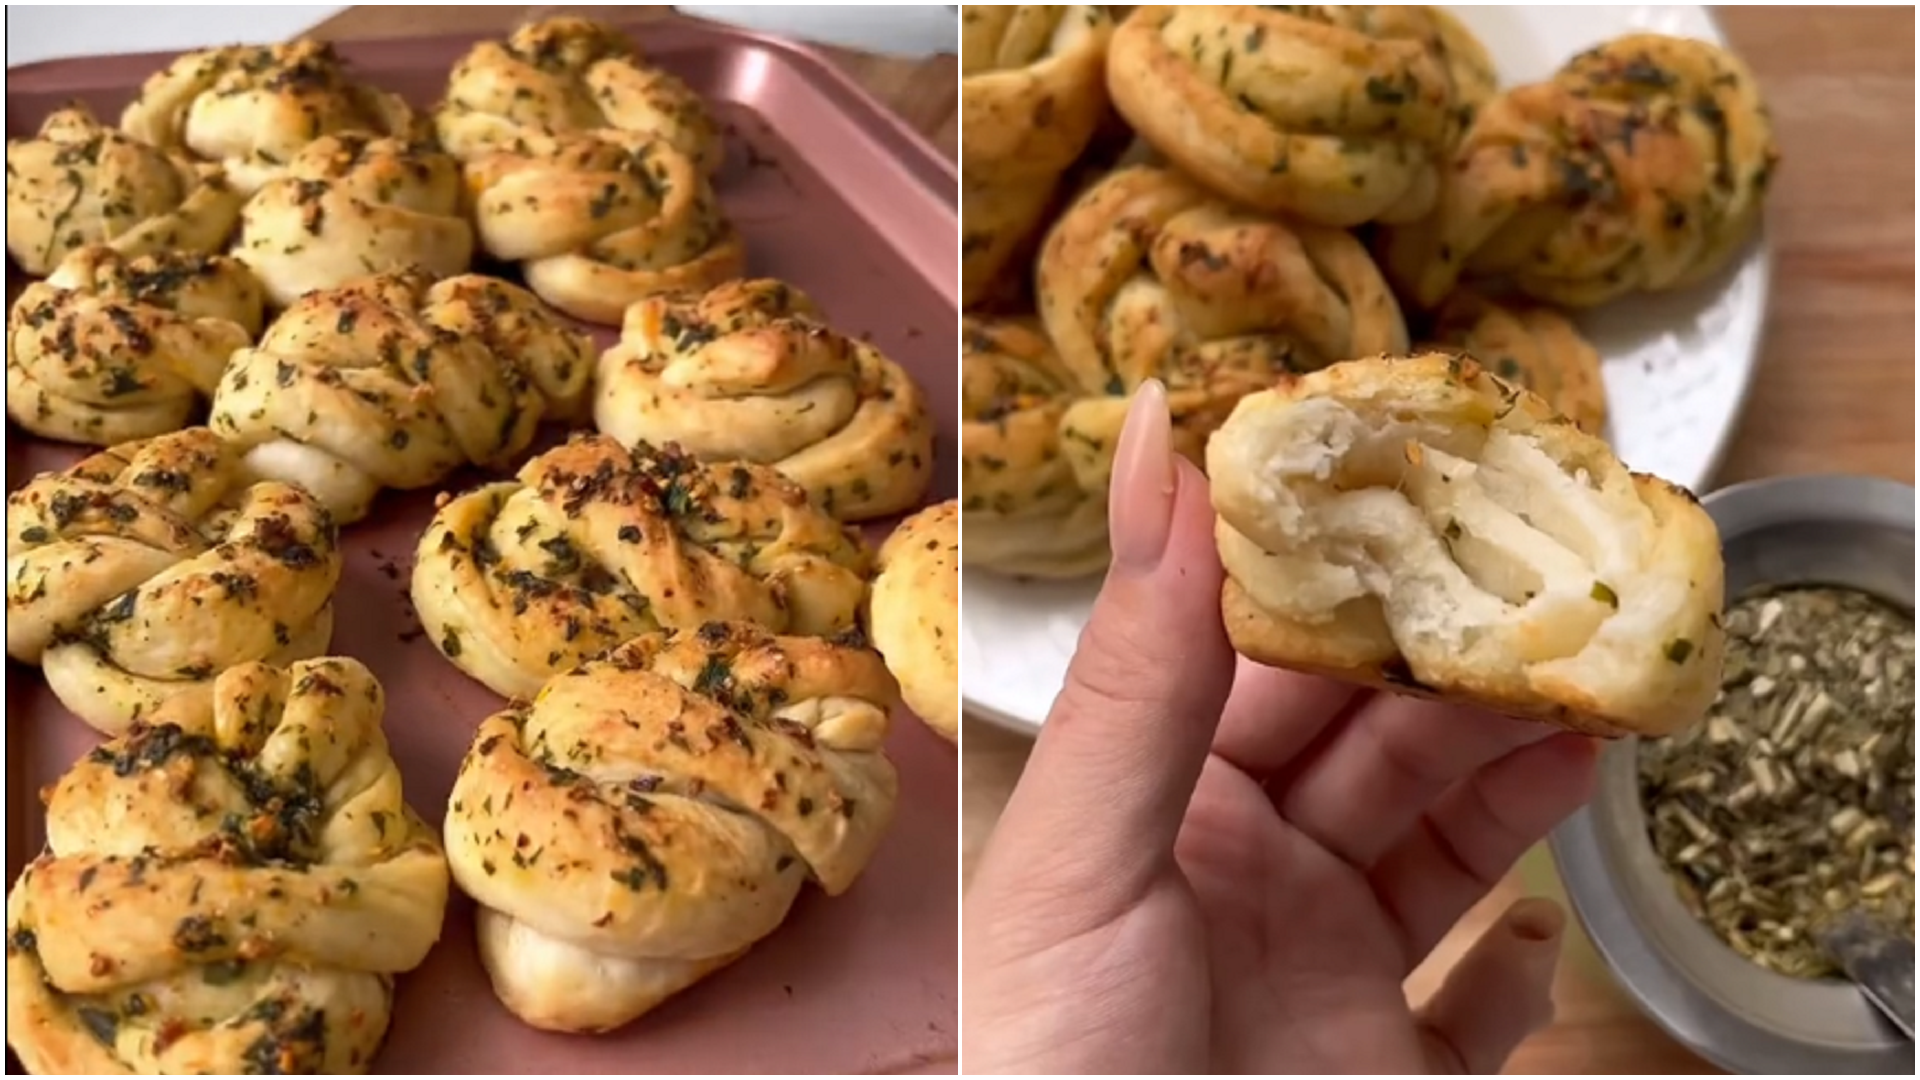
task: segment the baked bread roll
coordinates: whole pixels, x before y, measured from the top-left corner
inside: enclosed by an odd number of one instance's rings
[[[42,1075],[366,1074],[390,1024],[394,976],[421,965],[441,933],[450,883],[438,836],[403,800],[402,780],[382,731],[383,691],[368,670],[352,658],[330,657],[279,668],[253,662],[225,672],[209,694],[172,700],[127,734],[82,757],[44,796],[47,845],[10,890],[7,905],[7,1041],[29,1072]]]
[[[503,468],[529,447],[542,419],[580,420],[590,385],[594,350],[589,337],[568,327],[522,288],[494,279],[469,274],[439,282],[418,267],[359,279],[300,298],[269,326],[257,347],[234,353],[215,393],[209,426],[246,450],[246,466],[257,475],[299,484],[316,495],[342,524],[360,520],[381,489],[415,490],[437,484],[462,465]]]
[[[105,244],[74,251],[45,281],[28,284],[10,311],[6,334],[6,402],[9,417],[26,430],[46,438],[104,447],[178,430],[199,415],[232,352],[251,344],[263,328],[264,302],[261,286],[244,264],[227,257],[174,252],[129,258]]]
[[[557,17],[522,25],[504,41],[484,41],[474,46],[453,68],[444,101],[433,117],[441,144],[465,161],[529,138],[612,128],[661,139],[692,161],[703,176],[716,172],[723,161],[724,141],[703,100],[676,76],[648,65],[637,46],[617,29],[582,18]]]
[[[244,209],[236,255],[257,272],[275,306],[284,308],[308,292],[335,287],[357,277],[420,266],[439,278],[465,273],[473,259],[474,237],[463,208],[463,183],[457,161],[423,142],[351,132],[325,136],[303,147],[287,164],[284,175],[261,188]]]
[[[381,135],[407,135],[416,131],[416,119],[402,97],[355,80],[330,44],[305,39],[261,46],[228,46],[186,53],[144,82],[137,96],[121,115],[121,130],[145,143],[222,165],[235,186],[248,195],[285,173],[289,162],[307,144],[326,135],[355,131]]]
[[[1440,354],[1346,362],[1244,399],[1207,450],[1220,553],[1228,575],[1222,609],[1234,647],[1256,661],[1482,706],[1599,736],[1666,735],[1700,720],[1718,692],[1725,638],[1719,623],[1725,576],[1712,518],[1682,489],[1626,470],[1601,440],[1581,432],[1530,392],[1494,379],[1470,359]]]
[[[223,249],[238,223],[243,199],[219,168],[198,166],[101,125],[84,105],[76,104],[49,114],[35,138],[6,141],[7,251],[22,271],[35,277],[48,275],[69,253],[105,241],[124,254],[213,253]]]
[[[1534,305],[1498,302],[1472,290],[1460,290],[1448,298],[1437,312],[1432,331],[1433,351],[1464,351],[1501,380],[1527,388],[1590,435],[1602,435],[1608,415],[1600,355],[1568,318],[1550,309]]]
[[[959,692],[959,585],[960,525],[957,502],[951,500],[927,507],[903,521],[880,548],[868,611],[868,636],[899,683],[906,705],[938,734],[957,743],[960,715]]]
[[[877,654],[816,639],[780,637],[744,624],[708,623],[694,630],[644,636],[547,684],[531,704],[518,703],[482,722],[452,790],[444,831],[454,879],[478,904],[476,927],[481,959],[502,1002],[524,1022],[547,1031],[600,1032],[624,1025],[731,962],[778,928],[807,880],[836,896],[853,886],[892,821],[897,776],[883,749],[898,691]]]
[[[193,428],[96,453],[65,472],[41,474],[7,499],[7,652],[12,659],[38,666],[61,703],[95,729],[117,735],[176,696],[206,700],[219,673],[257,660],[281,665],[323,654],[332,638],[333,596],[342,568],[335,527],[327,511],[306,492],[286,484],[245,482],[237,453],[204,428]]]
[[[1071,403],[1086,393],[1041,332],[1028,320],[991,320],[963,318],[961,377],[961,439],[963,564],[996,572],[1046,578],[1073,578],[1101,572],[1109,560],[1106,487],[1082,487],[1062,446],[1061,422]]]
[[[411,583],[412,601],[430,640],[457,667],[504,697],[531,697],[548,678],[639,634],[720,620],[747,620],[783,633],[828,637],[856,626],[872,560],[858,536],[814,507],[798,487],[772,469],[747,463],[705,465],[675,448],[625,447],[605,436],[581,436],[526,463],[514,481],[485,485],[444,502],[419,543]]]
[[[1328,226],[1349,227],[1372,221],[1409,222],[1424,216],[1434,206],[1441,164],[1477,103],[1491,92],[1493,73],[1484,49],[1450,16],[1419,6],[1335,6],[1271,8],[1249,5],[1142,5],[1123,21],[1110,44],[1107,81],[1116,106],[1143,138],[1198,181],[1244,205]]]
[[[1779,154],[1766,107],[1750,70],[1733,54],[1707,42],[1636,33],[1577,56],[1548,81],[1507,91],[1483,108],[1455,155],[1433,216],[1387,234],[1383,259],[1410,302],[1429,308],[1453,291],[1456,281],[1502,279],[1538,300],[1586,308],[1635,291],[1680,290],[1719,272],[1754,232]]]
[[[845,521],[858,521],[898,514],[919,505],[932,478],[933,425],[923,393],[908,373],[876,348],[831,329],[817,305],[801,290],[783,282],[761,279],[732,281],[704,294],[674,294],[646,299],[626,310],[619,344],[599,357],[593,413],[598,430],[626,444],[674,445],[708,461],[748,461],[773,466],[798,483],[821,508]]]
[[[745,245],[724,214],[695,160],[665,142],[646,135],[609,131],[548,138],[533,136],[469,162],[466,171],[482,245],[494,258],[521,263],[528,286],[548,303],[577,319],[617,326],[627,308],[642,299],[667,292],[704,290],[741,275],[745,268]]]
[[[961,123],[965,136],[963,150],[963,304],[972,305],[985,295],[1040,224],[1062,174],[1087,147],[1108,108],[1103,68],[1113,23],[1103,7],[1095,5],[965,5],[961,17]]]
[[[1203,442],[1243,395],[1270,385],[1276,372],[1310,370],[1353,357],[1406,350],[1408,334],[1397,303],[1366,249],[1348,232],[1240,211],[1170,170],[1134,166],[1114,173],[1088,190],[1056,223],[1042,251],[1037,279],[1040,313],[1061,358],[1081,386],[1096,388],[1100,396],[1073,405],[1064,420],[1064,442],[1083,487],[1104,491],[1131,392],[1151,377],[1166,384],[1178,448],[1198,460]]]

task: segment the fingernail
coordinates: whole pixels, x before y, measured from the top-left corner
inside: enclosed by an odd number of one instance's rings
[[[1514,904],[1507,914],[1507,927],[1513,935],[1528,943],[1549,943],[1559,938],[1563,932],[1566,918],[1564,910],[1551,900],[1536,897],[1522,900]]]
[[[1109,522],[1114,567],[1124,573],[1146,573],[1159,564],[1169,539],[1177,476],[1171,445],[1171,425],[1165,389],[1158,379],[1149,379],[1137,389],[1130,404],[1116,451],[1110,489]]]

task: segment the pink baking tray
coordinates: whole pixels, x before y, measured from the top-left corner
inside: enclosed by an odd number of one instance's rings
[[[857,886],[836,900],[808,890],[783,928],[738,963],[620,1032],[601,1036],[553,1036],[520,1025],[492,996],[472,945],[470,904],[454,900],[440,945],[424,967],[400,980],[391,1035],[375,1073],[856,1073],[951,1072],[957,1053],[957,761],[953,748],[903,712],[888,746],[900,772],[901,800],[892,832]],[[955,167],[817,53],[802,46],[688,19],[629,28],[653,61],[678,73],[711,101],[729,133],[728,161],[715,186],[750,244],[750,273],[785,278],[811,293],[839,327],[868,338],[908,368],[924,386],[940,426],[934,500],[956,492],[958,237]],[[387,729],[414,807],[437,823],[471,732],[502,701],[449,665],[423,638],[406,596],[412,550],[430,515],[434,492],[384,495],[373,517],[345,531],[346,562],[333,649],[367,662],[389,691]],[[7,879],[10,883],[43,842],[39,789],[95,744],[96,735],[56,703],[35,669],[7,662]],[[104,119],[116,118],[143,78],[173,57],[155,54],[58,61],[9,70],[6,88],[8,137],[30,136],[47,113],[71,99],[85,101]],[[361,76],[427,107],[439,94],[447,71],[477,35],[340,44],[339,50]],[[8,491],[39,471],[71,465],[83,452],[34,439],[8,424],[5,452]],[[442,486],[457,491],[486,478],[470,472]],[[8,301],[23,283],[9,263]]]

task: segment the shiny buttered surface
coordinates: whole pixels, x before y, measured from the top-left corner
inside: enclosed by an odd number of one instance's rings
[[[1700,720],[1718,692],[1725,637],[1720,625],[1725,575],[1715,525],[1689,494],[1660,480],[1628,472],[1608,448],[1523,388],[1490,375],[1470,359],[1438,353],[1345,362],[1245,398],[1207,447],[1220,553],[1228,574],[1223,596],[1227,627],[1236,648],[1255,660],[1487,707],[1602,736],[1667,734]]]
[[[394,976],[419,966],[441,935],[450,877],[437,835],[408,805],[382,729],[384,690],[357,660],[329,656],[280,667],[253,662],[228,669],[205,694],[175,697],[128,732],[88,753],[44,793],[47,842],[7,895],[7,1041],[29,1072],[42,1075],[183,1074],[355,1074],[367,1072],[390,1023]]]
[[[959,739],[959,606],[960,520],[957,503],[948,500],[918,512],[901,523],[881,547],[867,615],[868,636],[899,682],[905,703],[930,727],[950,742]]]
[[[643,636],[548,682],[535,697],[482,721],[451,794],[444,836],[455,881],[479,903],[477,930],[482,961],[501,1000],[521,1019],[538,1028],[570,1032],[603,1032],[628,1023],[741,956],[780,925],[801,888],[810,880],[831,896],[845,892],[860,875],[892,819],[899,783],[883,748],[898,691],[878,654],[813,638],[781,637],[747,624],[715,622],[678,632]]]
[[[177,696],[206,702],[222,672],[255,661],[283,664],[326,653],[332,635],[334,590],[342,570],[335,525],[326,508],[301,488],[273,481],[250,482],[237,450],[203,427],[98,452],[65,472],[42,474],[7,498],[7,641],[9,658],[38,666],[61,703],[99,731],[118,735]]]
[[[626,447],[605,436],[582,436],[525,464],[513,481],[485,485],[445,501],[420,542],[411,582],[412,600],[428,637],[451,663],[504,696],[529,697],[549,678],[635,636],[656,630],[692,628],[713,620],[746,620],[782,633],[831,636],[856,627],[872,559],[859,537],[809,501],[804,491],[769,467],[743,463],[709,465],[676,448]]]
[[[601,357],[597,370],[594,413],[598,430],[627,444],[676,445],[710,462],[746,461],[772,466],[799,484],[817,505],[846,521],[893,516],[920,505],[932,476],[934,426],[921,390],[899,365],[872,346],[829,327],[823,312],[803,291],[783,282],[763,279],[731,282],[704,294],[675,294],[641,302],[626,311],[620,343]]]

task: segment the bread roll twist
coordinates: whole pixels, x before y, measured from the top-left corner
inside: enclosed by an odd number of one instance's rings
[[[617,326],[629,305],[658,293],[704,290],[741,275],[745,266],[745,247],[693,160],[664,141],[643,135],[611,131],[549,138],[534,136],[469,162],[466,170],[482,246],[497,259],[520,262],[529,287],[557,309],[589,322]]]
[[[423,142],[351,132],[321,137],[294,154],[281,177],[264,185],[244,208],[236,255],[256,270],[276,307],[286,307],[310,291],[335,287],[357,277],[418,266],[441,278],[466,272],[471,262],[475,240],[463,206],[464,189],[457,161]]]
[[[10,310],[6,331],[7,413],[19,426],[43,437],[97,446],[109,446],[178,430],[195,418],[212,392],[231,353],[252,343],[262,329],[264,301],[261,286],[244,264],[230,258],[177,252],[128,258],[107,245],[93,245],[71,254],[46,281],[29,284]]]
[[[900,684],[904,701],[930,728],[952,743],[958,740],[960,715],[959,682],[960,521],[957,502],[949,500],[926,508],[902,521],[880,548],[867,616],[870,640]]]
[[[1105,10],[1098,5],[965,5],[961,25],[963,165],[963,303],[972,304],[984,294],[1039,225],[1061,175],[1086,148],[1108,107],[1103,68],[1114,23]]]
[[[820,308],[802,290],[777,280],[734,280],[704,294],[676,294],[646,299],[627,310],[619,344],[602,355],[596,368],[595,419],[598,430],[627,444],[676,445],[708,461],[750,461],[773,466],[798,483],[821,508],[845,521],[859,521],[901,513],[920,505],[933,470],[933,426],[923,392],[899,365],[872,346],[830,329]]]
[[[1526,387],[1588,434],[1602,435],[1608,414],[1600,355],[1569,319],[1552,309],[1523,303],[1497,302],[1473,290],[1458,290],[1446,300],[1436,314],[1431,334],[1435,351],[1463,351],[1504,381]]]
[[[402,97],[355,80],[330,44],[303,39],[287,43],[258,46],[228,46],[187,53],[146,80],[121,117],[121,130],[145,143],[222,165],[236,187],[249,195],[285,172],[289,162],[307,144],[326,135],[357,131],[380,135],[407,135],[417,131],[415,116]]]
[[[961,478],[964,564],[994,571],[1048,578],[1071,578],[1099,572],[1108,562],[1106,488],[1081,486],[1062,446],[1061,422],[1072,402],[1093,391],[1080,386],[1044,335],[1025,320],[988,320],[969,317],[963,320],[961,382]]]
[[[1098,388],[1102,396],[1075,404],[1064,419],[1064,442],[1082,484],[1093,491],[1105,488],[1129,396],[1148,377],[1166,384],[1181,449],[1198,459],[1200,446],[1242,395],[1268,386],[1278,372],[1312,370],[1337,361],[1407,348],[1406,328],[1397,303],[1364,246],[1343,230],[1291,222],[1235,209],[1173,171],[1135,166],[1112,174],[1084,193],[1055,225],[1042,252],[1037,279],[1040,311],[1050,337],[1081,385]]]
[[[414,490],[436,484],[460,466],[502,467],[528,448],[543,418],[578,419],[590,384],[593,356],[591,339],[561,323],[522,288],[473,274],[436,282],[423,269],[412,269],[360,278],[299,299],[270,326],[257,346],[234,354],[215,393],[209,425],[247,450],[247,467],[258,475],[298,483],[314,493],[343,524],[363,518],[380,489]]]
[[[434,117],[441,144],[465,161],[529,138],[612,128],[662,139],[692,161],[703,176],[715,173],[723,161],[724,141],[703,100],[678,77],[649,65],[633,42],[613,27],[576,17],[558,17],[522,25],[504,41],[484,41],[474,46],[453,68],[443,103]]]
[[[178,695],[205,699],[221,671],[254,661],[282,664],[323,654],[331,638],[332,599],[341,568],[334,524],[325,509],[304,491],[280,483],[246,483],[237,452],[202,427],[101,451],[64,472],[42,474],[7,498],[7,652],[12,659],[40,666],[52,691],[68,709],[99,730],[115,735]]]
[[[46,795],[47,845],[9,892],[7,909],[7,1040],[29,1072],[45,1075],[180,1074],[365,1074],[389,1026],[394,976],[419,966],[441,933],[450,879],[437,836],[403,800],[402,781],[382,731],[383,691],[366,668],[353,659],[330,657],[279,668],[253,662],[225,672],[208,695],[173,700],[125,735],[91,752],[68,771]]]
[[[833,896],[852,887],[892,821],[898,778],[883,749],[898,691],[877,654],[820,640],[782,637],[742,624],[708,623],[696,629],[639,638],[551,683],[530,704],[517,704],[481,723],[451,795],[444,833],[454,879],[479,905],[477,928],[481,957],[499,997],[518,1017],[539,1029],[600,1032],[626,1024],[736,959],[777,929],[808,879]]]
[[[453,664],[504,696],[531,696],[547,678],[636,635],[662,629],[684,629],[715,619],[752,621],[782,633],[828,636],[856,626],[871,556],[856,535],[814,507],[800,488],[770,468],[746,463],[704,464],[675,448],[626,447],[604,436],[583,436],[527,462],[515,481],[482,486],[443,503],[419,543],[411,584],[413,603],[429,638]]]
[[[1228,577],[1223,593],[1224,620],[1235,647],[1254,660],[1483,706],[1601,736],[1667,734],[1701,719],[1718,691],[1725,636],[1719,625],[1725,574],[1714,522],[1683,489],[1628,471],[1601,441],[1580,431],[1530,392],[1491,377],[1470,359],[1442,354],[1356,360],[1296,378],[1243,400],[1206,448],[1220,552]]]
[[[1142,5],[1114,33],[1106,76],[1115,104],[1144,139],[1196,180],[1246,205],[1330,226],[1349,227],[1372,221],[1407,222],[1427,214],[1438,192],[1438,168],[1478,102],[1491,92],[1493,75],[1484,49],[1450,16],[1420,6],[1334,6],[1270,8],[1248,5]]]
[[[219,168],[192,164],[100,124],[85,106],[76,104],[49,114],[35,138],[6,141],[7,251],[23,272],[45,277],[69,254],[85,246],[107,242],[123,254],[212,253],[224,248],[238,221],[244,199]]]
[[[1707,279],[1724,267],[1755,230],[1778,155],[1768,110],[1751,73],[1737,57],[1710,43],[1653,34],[1634,34],[1578,55],[1548,81],[1507,91],[1482,110],[1457,152],[1433,216],[1390,233],[1384,245],[1384,263],[1411,303],[1430,308],[1451,292],[1456,281],[1503,278],[1537,299],[1569,306],[1590,307],[1631,292],[1679,289]]]

